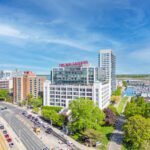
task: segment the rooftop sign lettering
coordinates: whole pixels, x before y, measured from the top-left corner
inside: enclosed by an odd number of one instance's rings
[[[73,66],[77,66],[88,65],[89,64],[88,61],[80,61],[82,62],[77,62],[67,63],[59,64],[59,67],[64,67]]]

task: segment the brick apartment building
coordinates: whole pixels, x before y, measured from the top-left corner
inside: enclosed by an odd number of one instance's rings
[[[26,100],[28,96],[29,95],[33,95],[34,98],[38,98],[38,97],[43,91],[43,86],[45,80],[47,80],[43,77],[38,77],[37,75],[30,71],[25,71],[23,75],[14,77],[13,80],[13,101],[16,103],[23,101],[21,100]]]

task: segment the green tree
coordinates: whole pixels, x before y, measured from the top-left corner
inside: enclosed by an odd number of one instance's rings
[[[5,100],[6,102],[6,100],[9,96],[9,94],[7,90],[0,89],[0,100]]]
[[[39,108],[38,107],[34,107],[33,110],[33,112],[38,113],[39,112]]]
[[[124,87],[127,87],[127,82],[126,81],[122,81]]]
[[[108,108],[112,110],[112,111],[117,117],[119,114],[117,110],[116,107],[112,106],[114,105],[109,105]]]
[[[90,144],[95,145],[97,141],[101,141],[103,137],[103,136],[99,131],[92,129],[87,129],[83,132],[82,133],[83,137],[89,140]]]
[[[43,101],[41,97],[36,98],[38,99],[30,98],[28,101],[28,105],[30,106],[37,107],[41,107],[43,103]]]
[[[127,118],[138,114],[143,116],[144,117],[148,117],[149,115],[150,110],[149,106],[150,107],[148,103],[144,100],[144,98],[139,96],[139,98],[138,96],[135,100],[134,96],[131,100],[131,102],[127,103],[127,105],[125,109],[125,112],[124,113]]]
[[[78,132],[85,131],[85,130],[90,128],[97,129],[104,123],[103,121],[105,117],[104,113],[97,107],[99,106],[94,105],[94,102],[88,99],[80,98],[76,100],[73,100],[69,105],[69,109],[70,109],[72,113],[71,114],[72,121],[69,124],[70,130],[74,133]]]
[[[125,136],[124,141],[128,144],[126,145],[130,146],[130,149],[135,149],[140,150],[144,149],[146,150],[149,145],[150,139],[150,121],[149,119],[145,119],[145,118],[139,115],[135,115],[135,116],[130,117],[127,122],[124,126],[123,129],[125,133]]]
[[[52,123],[57,126],[62,127],[63,123],[64,125],[65,120],[65,116],[62,115],[58,113],[57,112],[56,110],[52,108],[51,110],[50,107],[42,107],[42,116],[45,120],[49,121],[52,120]]]
[[[145,105],[144,116],[144,117],[149,118],[150,118],[150,103],[148,103]]]
[[[122,92],[122,88],[121,87],[117,87],[116,91],[115,91],[111,94],[114,96],[121,96]]]

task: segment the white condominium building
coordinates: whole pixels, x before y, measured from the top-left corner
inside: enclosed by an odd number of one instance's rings
[[[86,60],[82,62],[68,63],[64,64],[60,64],[59,67],[53,68],[51,72],[51,78],[52,82],[48,81],[45,81],[44,86],[44,92],[43,96],[44,98],[43,105],[46,106],[59,106],[68,107],[70,101],[74,100],[78,98],[88,98],[94,101],[94,103],[98,105],[100,109],[102,109],[108,106],[110,101],[110,97],[111,93],[110,86],[109,82],[105,82],[100,79],[101,77],[100,68],[90,66],[88,62]]]
[[[43,96],[44,100],[43,105],[46,106],[57,106],[68,107],[70,101],[74,100],[78,98],[88,98],[94,101],[94,103],[98,105],[100,109],[102,109],[106,108],[109,104],[110,96],[109,83],[103,83],[99,82],[95,83],[92,85],[54,85],[49,81],[45,81],[44,86],[44,94]]]
[[[105,71],[104,70],[106,80],[108,80],[111,84],[111,91],[115,91],[116,89],[116,58],[112,51],[113,50],[100,50],[98,57],[98,64],[99,68],[103,68]]]

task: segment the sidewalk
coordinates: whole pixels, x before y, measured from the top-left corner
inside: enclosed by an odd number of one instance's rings
[[[9,148],[7,142],[6,144],[6,140],[5,140],[3,135],[1,131],[0,133],[0,150],[8,150]]]
[[[8,146],[8,150],[26,150],[26,148],[25,147],[16,134],[5,120],[1,117],[0,118],[0,122],[3,124],[5,128],[8,132],[8,133],[11,137],[14,144],[14,147],[13,148],[9,148]]]

